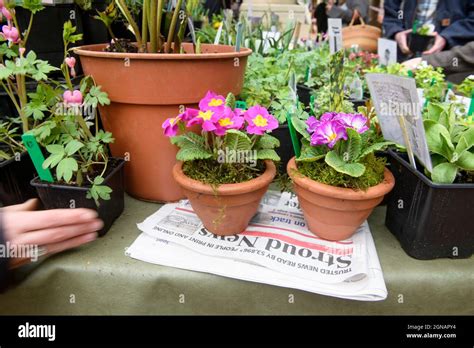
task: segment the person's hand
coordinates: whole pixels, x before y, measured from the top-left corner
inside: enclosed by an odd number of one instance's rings
[[[23,204],[1,208],[4,235],[7,242],[12,246],[19,246],[24,245],[40,247],[43,255],[48,255],[53,254],[85,244],[94,240],[97,238],[97,232],[103,227],[103,223],[98,217],[97,212],[93,210],[80,208],[76,209],[59,209],[40,211],[33,211],[36,207],[38,202],[36,198]],[[10,268],[15,268],[31,261],[30,259],[18,258],[12,258],[10,261]]]
[[[429,49],[423,52],[423,54],[429,55],[430,54],[441,52],[445,47],[447,42],[446,43],[446,39],[436,32],[435,33],[434,32],[435,38],[433,46]]]
[[[422,60],[422,58],[420,57],[416,58],[415,58],[408,60],[407,60],[402,63],[402,65],[406,67],[410,70],[413,70],[417,68],[420,64]]]
[[[407,43],[408,41],[408,34],[412,32],[412,29],[401,31],[395,34],[395,41],[397,42],[400,49],[402,53],[406,54],[410,53],[410,50]]]

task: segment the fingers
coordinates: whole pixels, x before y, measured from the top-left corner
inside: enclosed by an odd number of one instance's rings
[[[395,35],[395,39],[397,42],[402,53],[406,54],[410,53],[410,50],[407,43],[407,37],[409,32],[410,34],[411,30],[412,29],[408,30],[402,31]]]
[[[7,234],[16,233],[23,233],[33,231],[38,231],[56,227],[81,224],[90,222],[97,218],[97,212],[89,209],[77,208],[79,209],[57,209],[41,211],[21,212],[8,212],[4,214],[4,226]]]
[[[70,249],[86,244],[97,239],[97,233],[93,232],[95,233],[90,233],[86,234],[73,238],[60,242],[46,245],[47,254],[54,254]]]
[[[14,239],[10,241],[11,244],[20,245],[44,245],[58,243],[86,234],[98,231],[103,227],[103,222],[97,218],[92,221],[80,224],[77,224],[44,229],[36,231],[18,234]]]
[[[22,266],[31,262],[31,259],[27,258],[11,258],[9,261],[9,266],[8,264],[9,269],[14,269]]]
[[[37,209],[39,201],[39,200],[35,198],[36,199],[30,199],[27,201],[21,204],[3,207],[0,210],[4,212],[23,211],[29,211]]]
[[[444,48],[446,44],[446,40],[440,35],[436,33],[435,40],[434,44],[433,45],[430,49],[423,52],[423,54],[425,54],[427,55],[436,53],[441,52]]]

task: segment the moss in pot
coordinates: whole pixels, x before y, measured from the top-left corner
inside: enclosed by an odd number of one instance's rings
[[[255,214],[262,198],[276,174],[275,162],[281,160],[275,151],[280,142],[268,133],[278,127],[278,121],[264,108],[258,105],[242,110],[234,107],[235,99],[231,93],[226,98],[209,91],[199,104],[199,109],[188,108],[181,114],[164,122],[163,127],[165,135],[171,138],[171,142],[180,148],[177,154],[178,163],[173,167],[173,176],[206,228],[212,233],[220,235],[233,235],[244,231],[250,220]],[[198,124],[201,129],[200,135],[192,132]]]

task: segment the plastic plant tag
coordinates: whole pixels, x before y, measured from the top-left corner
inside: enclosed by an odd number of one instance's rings
[[[472,116],[474,113],[474,90],[471,94],[470,106],[469,107],[468,116]]]
[[[330,53],[333,54],[337,52],[343,48],[342,39],[342,20],[339,18],[329,18],[328,21],[328,35],[329,39]]]
[[[292,98],[296,106],[297,100],[297,85],[296,76],[294,71],[291,71],[289,78],[289,87],[292,94]]]
[[[240,109],[245,110],[247,109],[247,105],[245,101],[236,101],[235,105],[235,109],[236,108]]]
[[[385,139],[399,144],[406,147],[409,155],[410,161],[413,167],[416,168],[414,157],[415,155],[430,173],[432,170],[432,164],[421,113],[421,104],[414,79],[410,78],[386,74],[367,74],[366,78],[382,132]]]
[[[217,31],[214,41],[214,45],[218,45],[220,41],[221,36],[223,28],[224,22],[221,22]]]
[[[25,146],[32,161],[39,176],[42,181],[53,183],[54,181],[53,177],[49,169],[44,169],[42,166],[45,160],[41,150],[33,134],[26,133],[22,135],[22,139]]]
[[[387,66],[393,64],[397,62],[397,45],[396,41],[380,38],[378,40],[378,47],[379,65],[382,66]]]
[[[188,17],[187,20],[188,27],[191,34],[192,41],[195,46],[196,44],[196,35],[193,20],[191,17]]]
[[[294,127],[289,113],[287,113],[286,117],[289,131],[293,147],[296,158],[299,158],[301,153],[300,145],[295,128]]]
[[[236,26],[236,41],[235,50],[236,52],[240,52],[241,43],[242,39],[243,29],[243,25],[240,21]]]

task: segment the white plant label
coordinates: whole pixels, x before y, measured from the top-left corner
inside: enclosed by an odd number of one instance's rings
[[[385,66],[396,63],[397,61],[397,44],[395,41],[382,38],[378,38],[378,47],[379,65],[384,66]]]
[[[329,18],[328,21],[328,33],[330,48],[330,53],[333,54],[338,51],[342,49],[343,49],[342,32],[342,20],[339,18]]]
[[[422,106],[416,86],[415,80],[411,78],[397,76],[385,74],[367,74],[366,77],[371,96],[374,104],[379,122],[385,139],[395,142],[407,148],[411,164],[416,168],[414,160],[415,155],[428,171],[432,172],[432,165],[431,158],[428,147],[421,112]]]

